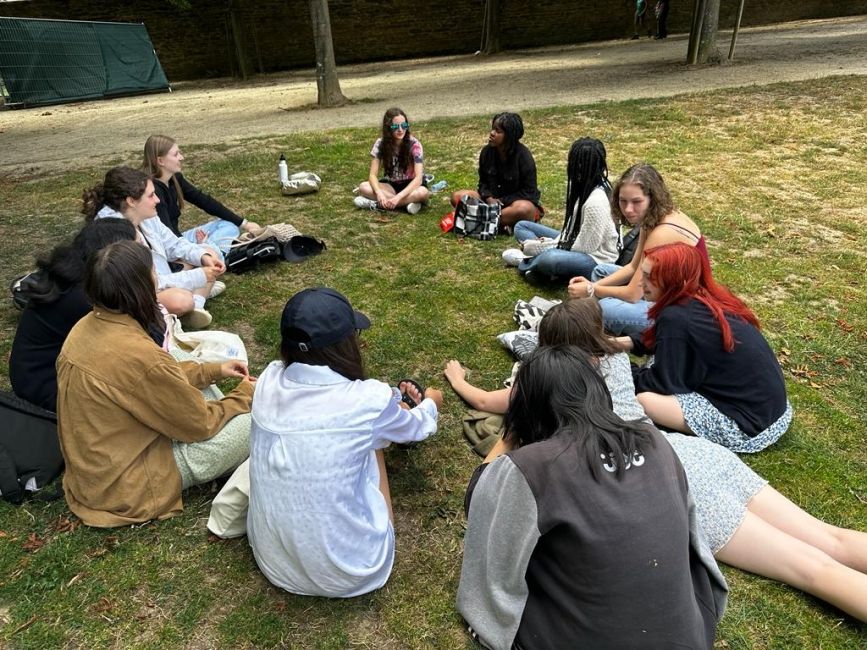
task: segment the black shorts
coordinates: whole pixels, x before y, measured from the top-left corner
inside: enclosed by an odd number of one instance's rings
[[[395,193],[399,193],[409,185],[415,178],[398,181],[392,180],[386,178],[382,178],[378,180],[381,184],[386,183],[390,185],[395,191]],[[423,177],[421,186],[427,187],[427,183]]]

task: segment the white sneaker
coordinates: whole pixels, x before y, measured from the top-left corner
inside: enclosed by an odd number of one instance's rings
[[[514,248],[505,250],[502,254],[502,258],[507,266],[517,267],[526,257],[521,249]]]
[[[210,299],[220,295],[225,291],[226,287],[225,283],[216,279],[213,284],[207,298]]]
[[[209,326],[212,321],[212,316],[206,309],[194,309],[181,317],[181,322],[183,326],[193,329],[203,329]]]
[[[378,206],[377,202],[373,200],[360,195],[353,198],[353,202],[355,206],[362,209],[377,210]]]
[[[421,210],[422,204],[418,202],[412,202],[405,205],[406,212],[412,215],[416,214]]]

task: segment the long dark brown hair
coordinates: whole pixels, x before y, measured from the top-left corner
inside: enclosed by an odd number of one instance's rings
[[[386,177],[392,177],[395,172],[402,173],[412,170],[413,166],[413,158],[411,148],[411,127],[407,127],[405,134],[398,145],[391,130],[392,118],[402,115],[409,124],[409,119],[406,113],[398,107],[392,107],[385,112],[382,122],[382,132],[380,146],[380,152],[382,163]]]
[[[75,237],[71,243],[58,246],[45,256],[37,258],[38,276],[25,295],[32,304],[47,304],[58,300],[63,293],[71,287],[83,283],[87,259],[97,251],[114,242],[125,240],[134,240],[136,235],[135,227],[128,220],[120,218],[104,218],[87,223]]]
[[[562,345],[575,345],[594,357],[618,353],[618,349],[604,331],[601,307],[596,300],[582,299],[572,299],[554,306],[545,315],[539,325],[539,346]]]
[[[578,446],[579,453],[595,478],[599,477],[602,464],[614,464],[616,478],[622,477],[626,467],[643,445],[653,445],[653,429],[648,425],[623,420],[613,412],[610,395],[594,360],[577,346],[556,345],[540,347],[524,360],[517,375],[504,421],[504,440],[520,447],[557,436],[567,437]]]
[[[357,333],[353,332],[351,335],[334,344],[328,346],[302,351],[291,341],[285,338],[281,342],[280,353],[282,361],[287,366],[295,362],[318,366],[327,366],[333,371],[350,380],[363,380],[367,379]]]
[[[107,172],[102,182],[83,192],[81,213],[85,216],[86,221],[92,220],[104,205],[122,213],[125,199],[129,197],[138,200],[144,195],[147,185],[150,180],[149,176],[143,172],[126,166],[119,166],[111,169]]]
[[[109,311],[125,314],[133,318],[161,346],[166,323],[156,300],[156,289],[153,273],[153,263],[150,251],[140,243],[133,241],[121,241],[109,245],[96,253],[88,260],[84,282],[84,289],[88,298],[95,307],[101,307]]]

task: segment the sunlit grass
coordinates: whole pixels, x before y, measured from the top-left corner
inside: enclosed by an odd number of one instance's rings
[[[867,79],[836,79],[689,95],[670,99],[597,104],[523,113],[527,144],[536,156],[548,223],[559,227],[562,218],[566,154],[572,139],[589,134],[605,141],[613,174],[639,159],[661,169],[679,206],[700,224],[708,239],[716,275],[752,304],[783,364],[796,414],[793,428],[775,447],[744,459],[799,505],[833,523],[867,530],[867,457],[863,448],[867,376],[867,303],[865,299],[867,150]],[[463,404],[449,392],[438,435],[414,449],[387,451],[397,522],[397,562],[390,582],[379,592],[347,602],[295,597],[270,586],[258,572],[245,540],[209,541],[204,525],[214,486],[191,490],[183,516],[150,527],[107,531],[67,526],[64,502],[0,506],[0,641],[13,648],[79,647],[149,647],[450,648],[470,646],[454,606],[463,531],[462,501],[465,484],[477,461],[463,440],[460,423]],[[294,291],[313,284],[336,286],[374,321],[363,340],[370,375],[389,381],[412,375],[426,385],[443,385],[440,372],[447,358],[458,358],[473,371],[471,380],[491,389],[502,384],[513,362],[493,337],[512,328],[511,311],[516,298],[561,296],[556,288],[530,288],[499,260],[509,241],[459,241],[436,227],[447,208],[443,192],[419,216],[375,214],[353,208],[350,189],[364,178],[377,125],[370,128],[263,138],[224,148],[186,146],[188,178],[244,215],[264,223],[285,221],[328,242],[328,252],[299,265],[281,264],[229,280],[229,291],[209,304],[219,328],[240,332],[248,344],[254,373],[275,356],[280,308]],[[717,642],[728,648],[852,648],[867,645],[864,629],[832,608],[787,587],[727,569],[733,591]],[[79,169],[44,177],[0,181],[0,276],[6,280],[31,268],[34,253],[43,252],[79,227],[78,198],[83,188],[98,181],[105,169]],[[456,188],[474,185],[477,152],[484,142],[490,115],[414,124],[427,155],[427,170]],[[313,170],[325,180],[320,194],[281,198],[274,182],[278,153],[285,152],[291,171]],[[8,300],[0,310],[0,369],[3,375],[17,317]],[[183,215],[190,226],[203,218],[190,206]]]

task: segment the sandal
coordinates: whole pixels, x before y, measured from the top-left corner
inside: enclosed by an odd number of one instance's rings
[[[401,401],[407,405],[411,409],[419,405],[409,394],[400,390],[401,384],[409,384],[416,388],[422,396],[422,400],[424,397],[424,388],[419,383],[412,379],[402,379],[397,382],[397,388],[401,395]]]

